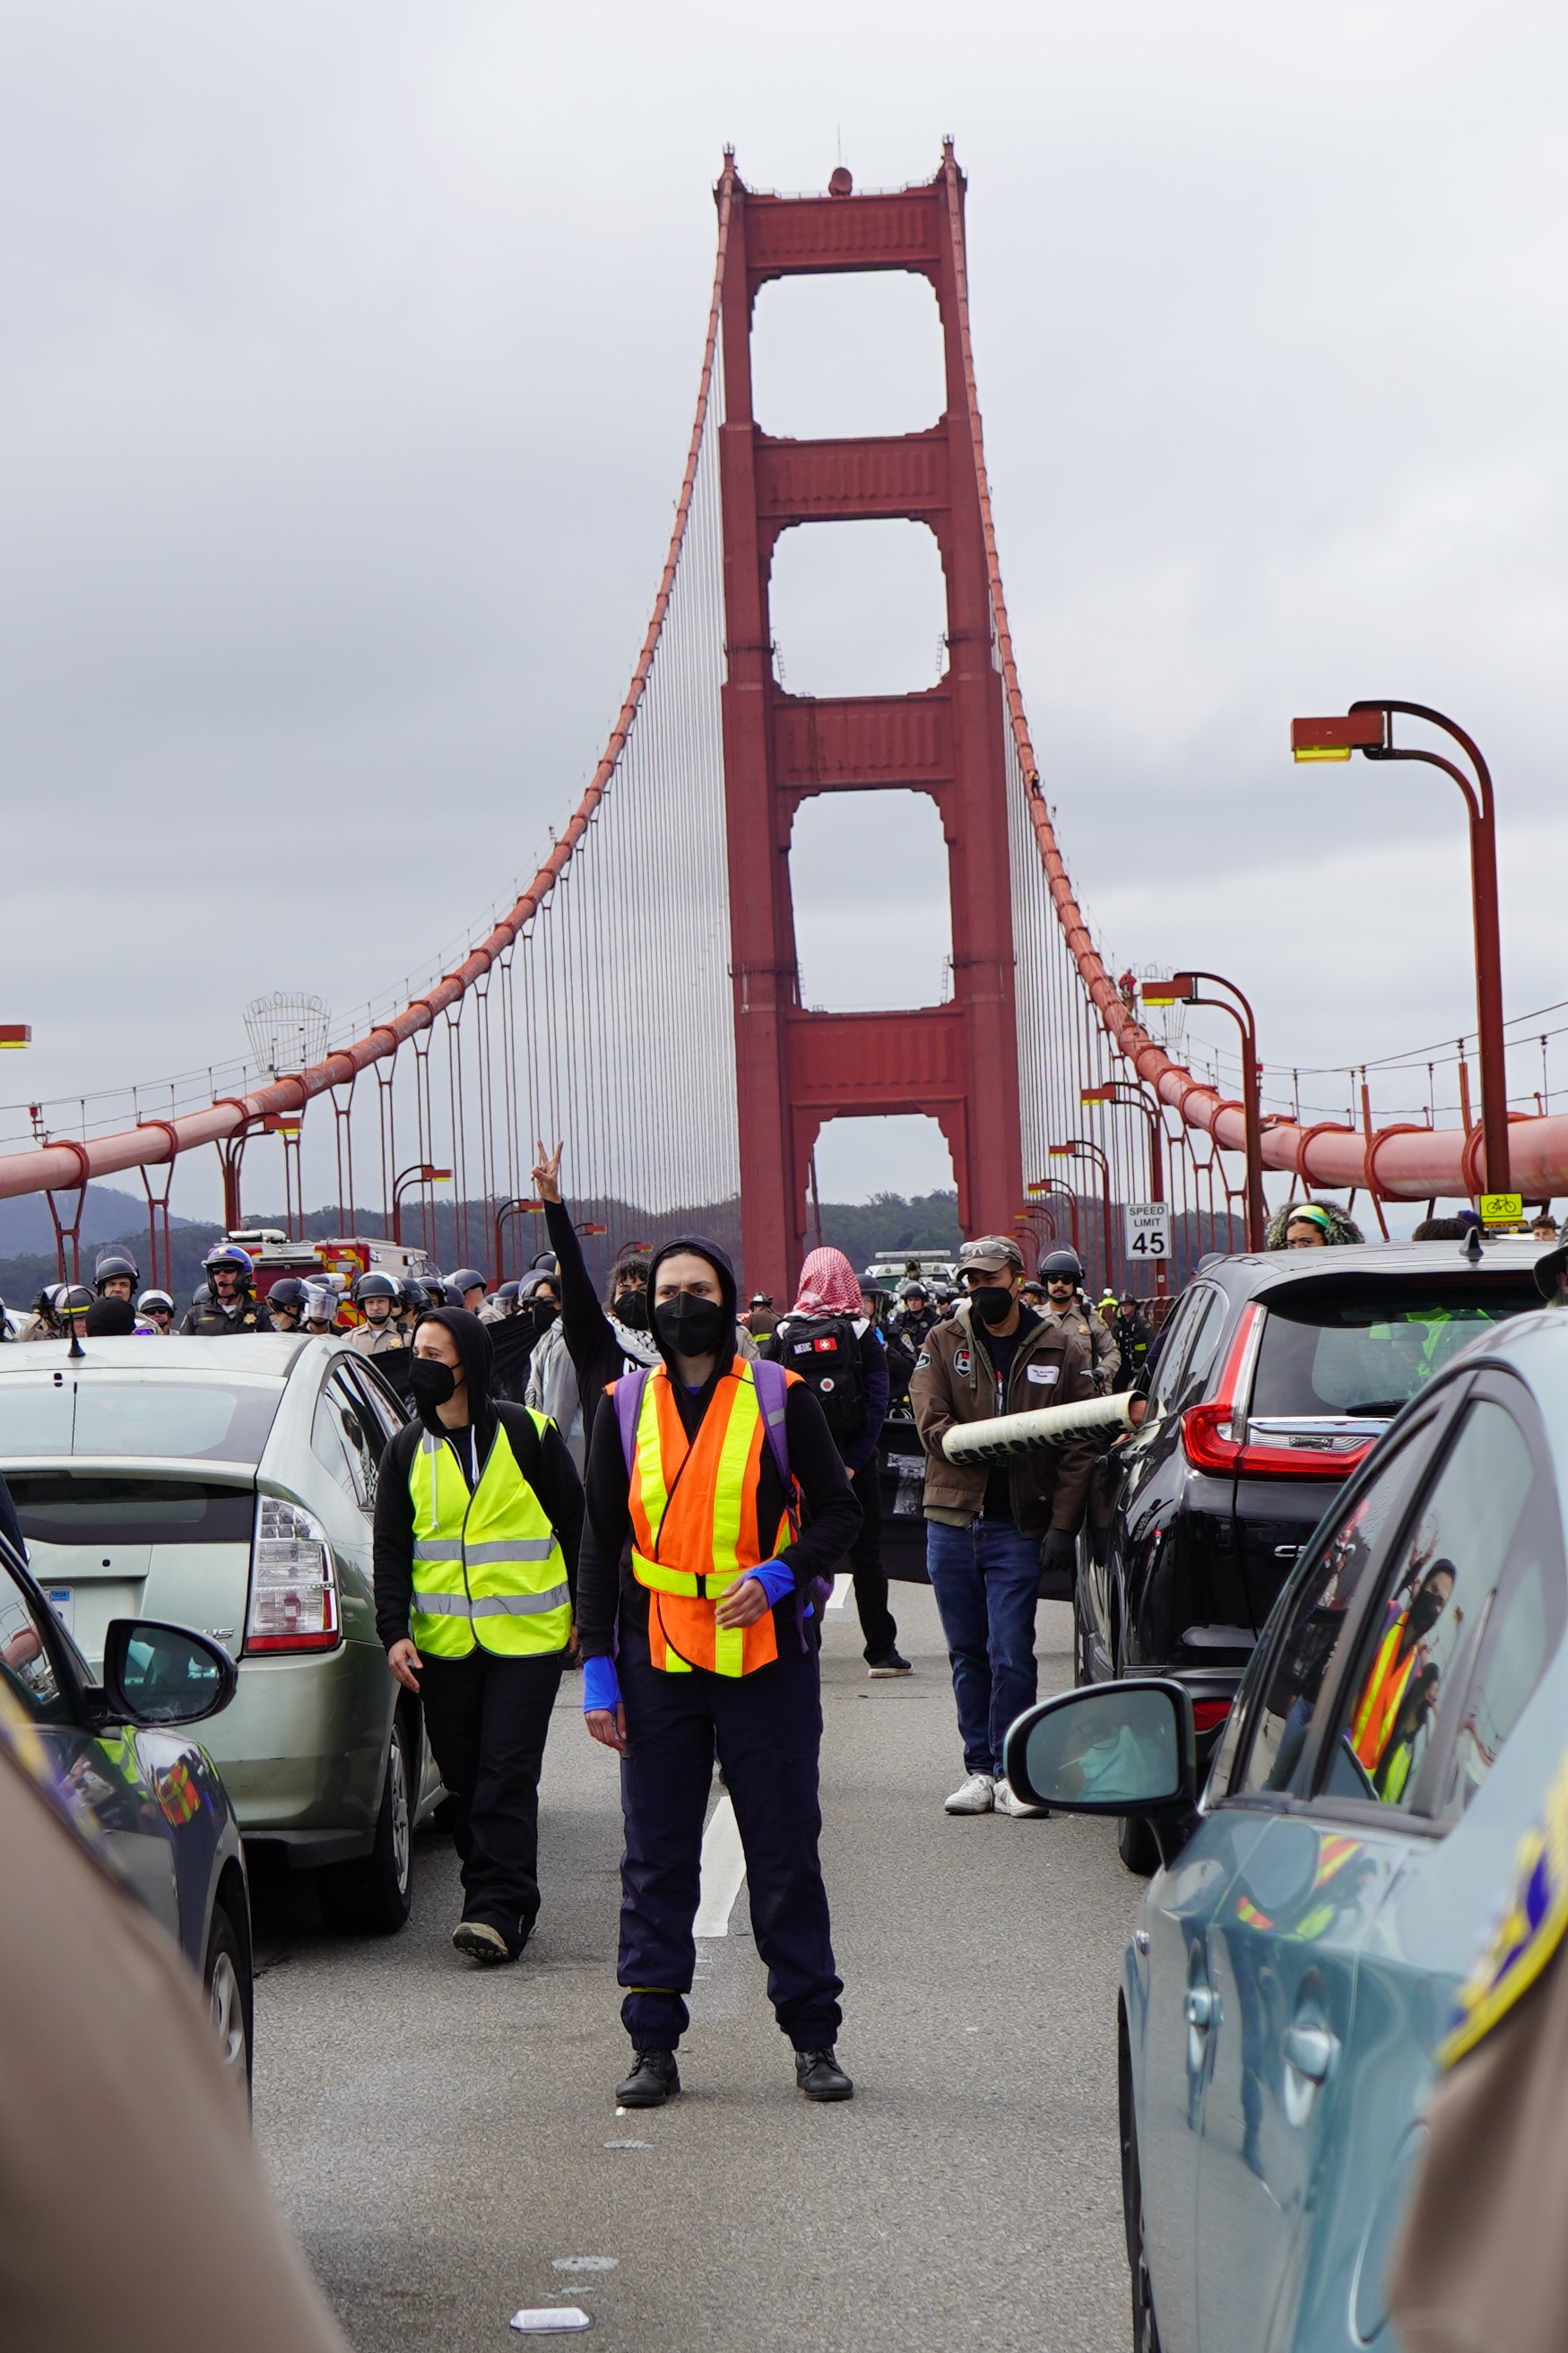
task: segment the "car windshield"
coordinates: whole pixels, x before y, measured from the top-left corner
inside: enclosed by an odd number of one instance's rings
[[[279,1381],[65,1375],[37,1380],[13,1377],[0,1381],[0,1461],[54,1456],[205,1459],[254,1465],[258,1461],[284,1391]]]
[[[1486,1326],[1539,1308],[1541,1302],[1530,1274],[1506,1279],[1464,1278],[1444,1282],[1418,1279],[1404,1283],[1385,1278],[1348,1285],[1311,1284],[1268,1294],[1267,1317],[1253,1383],[1249,1420],[1335,1415],[1389,1419]]]

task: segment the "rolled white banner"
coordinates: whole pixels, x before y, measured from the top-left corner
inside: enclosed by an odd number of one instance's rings
[[[1086,1438],[1110,1437],[1131,1429],[1129,1394],[1121,1393],[954,1426],[942,1438],[942,1451],[950,1461],[990,1461]]]

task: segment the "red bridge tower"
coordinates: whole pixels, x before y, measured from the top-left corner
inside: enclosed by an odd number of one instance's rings
[[[855,195],[841,171],[829,195],[785,198],[747,192],[729,166],[731,214],[721,299],[725,406],[721,456],[726,638],[723,730],[744,1253],[747,1283],[789,1298],[805,1244],[807,1169],[819,1128],[835,1116],[922,1113],[937,1117],[952,1154],[963,1232],[1010,1231],[1023,1192],[1002,679],[995,665],[977,460],[969,422],[960,301],[963,181],[949,148],[934,183],[894,193]],[[815,794],[879,787],[923,790],[936,801],[949,853],[953,1001],[904,1011],[820,1014],[801,1008],[788,857],[795,811]],[[797,440],[768,437],[752,420],[750,329],[758,288],[786,274],[906,269],[928,278],[935,290],[945,349],[946,412],[931,429],[900,437]],[[868,517],[922,522],[936,535],[946,581],[948,668],[939,686],[909,695],[820,699],[787,695],[773,678],[769,590],[773,546],[784,529]]]

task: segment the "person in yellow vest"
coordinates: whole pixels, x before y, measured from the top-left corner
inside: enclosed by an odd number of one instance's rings
[[[396,1680],[421,1697],[430,1744],[452,1803],[465,1900],[451,1940],[458,1951],[481,1965],[516,1960],[538,1915],[538,1784],[551,1715],[563,1667],[574,1650],[574,1599],[583,1510],[582,1484],[560,1433],[546,1418],[490,1396],[491,1345],[489,1329],[465,1309],[442,1307],[424,1315],[415,1330],[410,1377],[416,1415],[387,1446],[376,1489],[374,1558],[377,1628]]]
[[[797,2086],[812,2101],[847,2100],[854,2085],[836,2060],[840,1994],[819,1859],[820,1627],[835,1568],[856,1537],[859,1514],[838,1450],[812,1389],[780,1366],[742,1357],[736,1345],[737,1284],[728,1256],[711,1241],[668,1241],[650,1261],[647,1292],[661,1362],[611,1383],[590,1437],[579,1609],[587,1730],[620,1755],[626,1838],[618,1975],[634,2064],[615,2096],[626,2107],[655,2107],[681,2089],[675,2052],[689,2019],[703,1831],[717,1756],[744,1852],[752,1922],[778,2023],[795,2049]]]

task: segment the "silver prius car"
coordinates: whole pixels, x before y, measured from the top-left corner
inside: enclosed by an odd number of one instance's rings
[[[330,1926],[376,1935],[398,1930],[409,1914],[412,1830],[442,1795],[416,1700],[395,1684],[375,1631],[371,1568],[376,1465],[405,1412],[367,1359],[324,1338],[248,1335],[227,1338],[87,1338],[75,1356],[66,1342],[0,1348],[0,1463],[26,1540],[33,1574],[81,1654],[99,1666],[111,1620],[153,1617],[195,1628],[226,1649],[238,1666],[237,1696],[205,1737],[248,1846],[280,1846],[292,1867],[313,1871]]]

